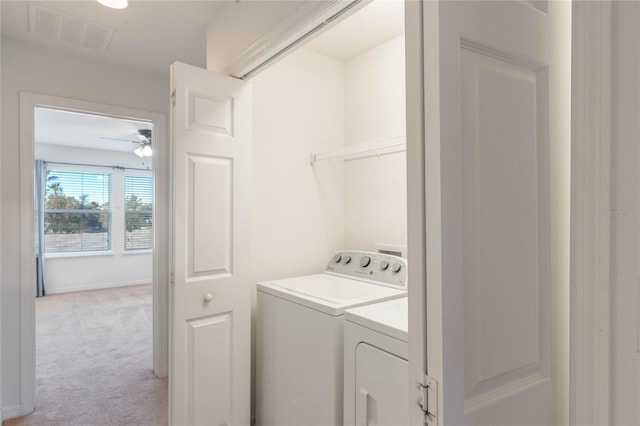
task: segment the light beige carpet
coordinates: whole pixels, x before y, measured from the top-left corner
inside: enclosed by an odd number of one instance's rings
[[[167,381],[155,378],[152,369],[152,312],[151,285],[146,285],[55,295],[36,299],[37,322],[36,377],[37,381],[36,410],[33,414],[4,422],[5,426],[26,425],[166,425],[168,401]]]

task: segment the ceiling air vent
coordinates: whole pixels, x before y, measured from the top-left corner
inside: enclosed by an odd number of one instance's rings
[[[115,31],[113,28],[68,15],[59,12],[36,4],[30,3],[29,8],[29,32],[54,39],[69,44],[103,52],[107,50]]]

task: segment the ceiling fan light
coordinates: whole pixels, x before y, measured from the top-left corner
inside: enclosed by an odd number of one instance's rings
[[[143,152],[144,150],[142,146],[138,146],[134,151],[135,154],[141,158],[145,157]]]
[[[142,152],[143,156],[145,156],[149,157],[153,155],[152,149],[150,145],[144,145],[143,149],[142,147]]]
[[[127,7],[128,5],[128,0],[96,0],[96,1],[105,6],[110,8],[117,9],[123,9]]]

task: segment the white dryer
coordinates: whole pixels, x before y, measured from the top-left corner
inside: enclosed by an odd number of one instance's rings
[[[343,425],[343,387],[344,315],[345,309],[406,296],[406,261],[399,257],[376,253],[352,251],[337,253],[329,262],[324,273],[262,283],[258,284],[256,330],[256,424],[264,426],[320,426]]]
[[[344,426],[364,425],[389,426],[408,425],[410,409],[408,365],[408,308],[407,297],[347,310],[345,314],[344,395]]]

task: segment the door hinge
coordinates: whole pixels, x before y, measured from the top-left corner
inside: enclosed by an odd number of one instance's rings
[[[426,374],[422,383],[418,383],[417,386],[419,393],[419,397],[417,404],[424,414],[424,424],[438,424],[438,419],[437,415],[438,409],[438,402],[437,398],[438,392],[437,385],[437,381]]]
[[[175,107],[176,103],[176,93],[175,88],[172,92],[170,97],[171,101],[171,106],[174,107]]]
[[[169,276],[170,281],[170,285],[173,286],[175,286],[175,274],[174,272],[170,272],[170,278]]]

